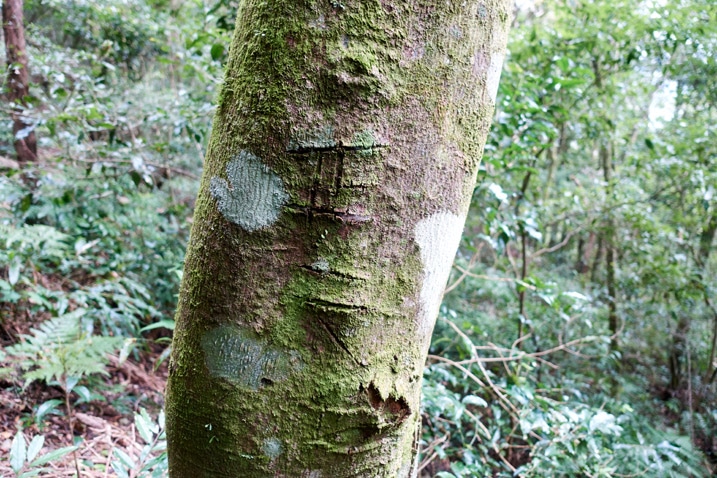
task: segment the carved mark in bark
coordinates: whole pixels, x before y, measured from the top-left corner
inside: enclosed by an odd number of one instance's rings
[[[318,207],[306,207],[295,204],[289,204],[288,207],[309,217],[312,218],[324,217],[339,221],[339,222],[349,224],[358,224],[370,222],[374,220],[374,217],[350,213],[340,209],[334,209]]]
[[[361,275],[342,271],[331,268],[329,263],[325,259],[321,258],[310,265],[300,265],[301,268],[316,274],[321,275],[332,276],[341,280],[362,281],[368,280],[371,277],[367,275]]]
[[[388,147],[388,144],[374,144],[370,146],[362,145],[344,145],[341,141],[338,144],[322,146],[317,146],[294,144],[287,147],[286,152],[293,155],[304,155],[312,153],[320,153],[344,151],[357,151],[372,152],[375,150]]]
[[[320,315],[316,315],[317,320],[327,332],[335,344],[341,348],[357,365],[362,366],[362,365],[356,358],[345,344],[328,324],[324,321]]]
[[[367,185],[353,183],[344,179],[346,164],[346,153],[356,151],[369,154],[376,150],[388,146],[381,144],[375,144],[364,139],[360,144],[351,144],[347,145],[340,142],[336,143],[332,140],[323,139],[313,141],[291,142],[286,150],[288,154],[302,156],[314,155],[317,159],[315,169],[313,173],[313,183],[309,192],[309,208],[298,208],[305,212],[310,220],[317,216],[324,214],[330,214],[342,222],[353,223],[358,223],[370,221],[370,217],[349,213],[349,211],[337,208],[335,199],[342,190],[364,190]]]
[[[334,312],[348,314],[352,314],[368,312],[370,308],[364,305],[358,305],[318,299],[313,300],[306,303],[317,309]]]
[[[359,361],[341,336],[352,336],[355,332],[355,327],[359,326],[357,317],[370,310],[366,306],[316,299],[305,302],[307,306],[312,309],[311,317],[318,321],[327,332],[334,343],[347,353],[347,354],[358,366],[367,366],[363,361]]]

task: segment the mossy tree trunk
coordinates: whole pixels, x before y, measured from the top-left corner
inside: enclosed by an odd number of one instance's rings
[[[24,30],[23,9],[23,0],[3,0],[2,7],[3,32],[6,50],[7,75],[6,94],[7,99],[11,106],[11,114],[13,122],[14,145],[18,160],[22,162],[28,162],[37,160],[37,151],[36,140],[32,122],[22,114],[27,104],[26,99],[29,94],[29,74]]]
[[[170,473],[172,477],[404,477],[413,475],[420,415],[421,378],[432,329],[463,226],[493,109],[509,23],[509,0],[434,1],[346,0],[245,0],[240,3],[237,26],[206,159],[180,295],[167,398]]]

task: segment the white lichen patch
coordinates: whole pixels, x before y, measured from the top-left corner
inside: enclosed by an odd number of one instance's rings
[[[253,231],[270,226],[278,219],[282,207],[289,198],[282,181],[277,175],[256,156],[243,150],[226,166],[227,180],[219,177],[212,177],[210,183],[210,193],[217,201],[219,210],[226,219],[238,225],[247,231]]]
[[[268,457],[272,460],[276,458],[282,453],[283,449],[282,443],[279,439],[275,438],[270,438],[263,441],[262,447],[262,452]]]
[[[420,336],[426,340],[430,335],[437,317],[443,294],[460,240],[464,224],[465,218],[449,212],[440,212],[422,220],[415,226],[415,239],[420,249],[421,260],[424,268],[423,282],[420,294],[420,310],[418,328]]]
[[[486,88],[486,92],[489,97],[494,103],[496,99],[505,55],[501,52],[495,52],[491,54],[487,72]]]
[[[329,272],[330,270],[330,264],[325,258],[321,257],[318,260],[311,264],[311,269],[315,271],[322,272]]]
[[[233,326],[221,326],[207,332],[200,341],[205,357],[205,364],[211,376],[226,379],[235,384],[256,390],[263,386],[284,380],[293,372],[300,369],[302,364],[298,352],[292,350],[286,351],[268,345],[248,332]]]

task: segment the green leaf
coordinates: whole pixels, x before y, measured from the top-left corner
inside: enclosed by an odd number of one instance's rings
[[[119,448],[115,448],[114,453],[119,459],[121,464],[125,466],[126,468],[131,470],[135,468],[136,464],[134,460],[127,454]]]
[[[140,329],[140,332],[144,332],[155,329],[160,328],[165,328],[169,330],[175,330],[175,321],[170,319],[164,319],[151,324],[144,327]]]
[[[474,405],[483,407],[487,407],[488,405],[486,401],[482,398],[474,395],[467,395],[462,399],[462,403],[463,403],[467,405]]]
[[[616,424],[616,419],[614,415],[605,412],[601,410],[596,413],[590,420],[589,425],[589,430],[592,432],[596,430],[606,434],[612,434],[619,435],[623,428]]]
[[[165,415],[164,410],[160,410],[158,417],[157,422],[161,430],[162,428],[162,431],[165,427]]]
[[[45,416],[55,410],[58,405],[62,404],[62,401],[58,399],[52,399],[44,402],[39,406],[35,412],[35,418],[36,422],[42,421]]]
[[[21,470],[26,459],[26,443],[24,435],[22,431],[18,431],[12,442],[10,453],[10,463],[11,467],[16,474]]]
[[[69,446],[54,450],[38,458],[34,461],[29,464],[33,467],[40,466],[59,459],[72,452],[73,452],[79,448],[76,446]]]
[[[136,339],[132,338],[125,339],[122,347],[120,350],[118,363],[121,365],[126,361],[134,347],[136,343]]]
[[[90,401],[91,399],[91,393],[90,391],[87,387],[83,386],[78,386],[74,388],[74,392],[80,397],[81,402],[85,403]]]
[[[111,465],[116,474],[121,478],[129,478],[129,473],[128,475],[127,467],[125,466],[121,463],[117,461],[113,461]]]
[[[142,182],[143,181],[142,177],[137,171],[133,170],[129,172],[131,178],[135,185],[135,186],[139,186]]]
[[[64,383],[61,384],[63,387],[68,393],[72,391],[79,381],[80,377],[76,376],[69,376],[65,377]]]
[[[18,282],[20,273],[21,266],[20,259],[16,257],[10,265],[8,269],[8,281],[11,285],[15,285]]]
[[[146,411],[142,410],[145,414],[135,414],[135,423],[137,430],[144,441],[148,444],[152,442],[154,434],[152,432],[153,425],[150,418],[146,415]]]
[[[44,435],[36,435],[31,441],[27,451],[27,461],[33,461],[37,456],[39,452],[44,444],[45,439]]]
[[[217,43],[213,45],[212,46],[210,52],[212,59],[212,60],[216,61],[223,57],[225,49],[224,45]]]

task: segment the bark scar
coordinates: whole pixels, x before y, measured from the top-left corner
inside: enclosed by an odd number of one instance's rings
[[[404,397],[395,397],[389,394],[387,398],[383,399],[381,393],[372,381],[365,389],[362,385],[360,391],[365,393],[372,408],[378,412],[392,424],[397,425],[403,422],[411,413],[410,407]]]

